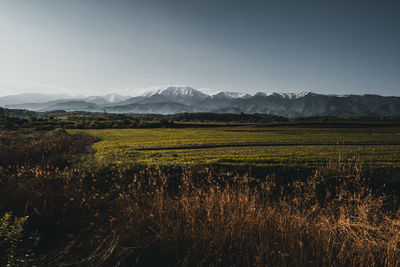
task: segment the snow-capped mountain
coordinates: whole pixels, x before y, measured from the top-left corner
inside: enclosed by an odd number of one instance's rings
[[[250,94],[234,92],[221,92],[215,95],[218,95],[223,96],[229,98],[244,98],[251,97],[251,95]]]
[[[101,96],[109,102],[111,103],[115,103],[120,102],[126,100],[130,98],[130,96],[124,96],[119,94],[111,93],[113,94],[108,94]]]
[[[49,96],[41,96],[44,100],[51,99],[51,101],[34,102],[35,98],[27,96],[20,96],[17,102],[14,96],[0,98],[0,106],[6,105],[10,108],[28,109],[35,111],[65,110],[70,111],[81,111],[123,113],[150,113],[169,114],[185,112],[245,113],[251,114],[255,113],[277,115],[287,117],[334,116],[400,116],[400,97],[385,97],[377,95],[323,95],[310,92],[292,93],[275,93],[267,94],[260,92],[253,95],[233,92],[219,92],[215,90],[210,94],[185,86],[169,86],[158,88],[141,96],[132,97],[113,94],[76,98],[61,97],[55,100]]]
[[[302,91],[304,92],[296,93],[279,93],[275,92],[269,95],[282,98],[287,99],[298,99],[303,97],[313,92],[308,92]]]
[[[153,92],[148,93],[147,96],[152,100],[156,100],[156,102],[160,102],[162,99],[162,102],[176,102],[184,104],[190,104],[188,105],[194,104],[199,101],[209,96],[201,92],[190,87],[184,86],[172,86],[164,89],[159,89]],[[149,101],[152,102],[154,101]]]
[[[110,104],[108,103],[111,103],[104,98],[100,96],[91,96],[81,99],[86,102],[91,103],[98,105]]]
[[[93,103],[98,105],[102,105],[116,103],[123,101],[124,101],[130,98],[129,96],[124,96],[117,94],[105,94],[107,95],[95,96],[90,96],[82,99],[80,100],[86,101],[90,103]]]

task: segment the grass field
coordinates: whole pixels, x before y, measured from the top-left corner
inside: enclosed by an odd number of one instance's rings
[[[102,140],[94,144],[96,160],[102,162],[128,163],[135,162],[165,165],[208,164],[250,165],[259,166],[320,166],[330,160],[339,158],[357,160],[370,165],[385,167],[400,167],[400,128],[395,127],[343,128],[320,128],[276,127],[238,126],[236,127],[197,128],[172,129],[168,128],[148,129],[117,129],[95,130],[69,130],[73,133],[84,132],[98,137]]]
[[[394,169],[380,180],[372,172],[355,162],[333,161],[312,171],[295,168],[284,174],[280,168],[238,168],[234,170],[218,166],[164,166],[133,164],[98,164],[84,161],[90,157],[92,143],[100,149],[95,156],[114,159],[113,154],[105,154],[104,149],[109,148],[120,161],[135,161],[127,153],[132,150],[146,162],[161,163],[153,153],[158,153],[171,163],[224,162],[236,165],[235,158],[251,164],[280,164],[290,162],[294,164],[317,164],[324,154],[328,157],[335,156],[334,150],[346,149],[346,153],[354,153],[367,160],[369,155],[384,164],[394,164],[394,158],[387,150],[397,153],[396,147],[387,144],[390,139],[394,144],[396,136],[384,131],[369,134],[380,137],[380,146],[374,138],[368,139],[366,133],[361,134],[370,145],[351,145],[338,147],[334,141],[349,142],[354,136],[348,131],[342,132],[343,140],[328,139],[326,131],[314,130],[313,136],[326,136],[324,145],[292,145],[303,130],[294,129],[297,134],[290,135],[286,128],[286,139],[280,139],[290,145],[268,146],[268,137],[276,136],[279,131],[235,131],[193,129],[179,130],[160,129],[141,131],[98,131],[93,133],[103,137],[104,141],[94,143],[99,139],[85,134],[68,135],[61,131],[39,132],[6,132],[0,135],[0,266],[252,266],[398,266],[400,261],[400,239],[399,180],[392,179],[398,170]],[[149,139],[165,134],[171,142],[150,143]],[[228,137],[237,136],[245,145],[224,140],[224,134]],[[186,141],[185,149],[167,149]],[[190,134],[198,138],[183,140],[181,133]],[[208,134],[214,136],[206,143],[201,137]],[[311,137],[307,142],[317,142]],[[262,175],[260,169],[267,170]]]

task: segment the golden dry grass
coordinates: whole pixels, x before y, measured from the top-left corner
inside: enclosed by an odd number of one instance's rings
[[[47,266],[238,266],[398,266],[400,262],[400,214],[393,195],[385,195],[369,185],[361,165],[334,161],[318,169],[309,178],[295,177],[288,179],[273,175],[257,178],[199,166],[186,167],[161,167],[137,165],[113,165],[78,167],[71,165],[65,156],[65,170],[55,164],[44,164],[43,157],[38,156],[36,162],[30,160],[25,164],[23,155],[32,151],[7,150],[3,156],[22,160],[9,167],[5,165],[0,168],[0,211],[11,211],[17,216],[29,216],[27,231],[38,232],[41,238],[36,252],[38,265]],[[78,155],[84,150],[81,141],[65,135],[66,153]],[[36,146],[35,155],[46,155],[49,145]],[[44,136],[49,141],[54,139]]]
[[[130,255],[130,263],[135,263],[139,265],[158,264],[185,266],[223,265],[244,266],[340,266],[348,265],[367,266],[397,266],[400,261],[400,221],[398,216],[385,209],[385,197],[374,196],[369,188],[363,186],[358,167],[346,167],[340,163],[331,163],[325,168],[319,170],[306,181],[283,185],[272,179],[261,181],[255,181],[249,177],[235,177],[228,180],[217,180],[210,175],[206,186],[200,186],[193,178],[194,174],[189,172],[182,176],[182,181],[177,195],[171,196],[167,191],[167,179],[160,174],[160,180],[150,181],[144,186],[139,182],[123,195],[125,206],[121,210],[121,217],[125,219],[124,224],[126,228],[119,237],[122,254]],[[149,187],[153,190],[142,190]]]

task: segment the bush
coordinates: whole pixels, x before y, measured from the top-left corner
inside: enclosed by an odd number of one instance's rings
[[[33,167],[37,165],[46,165],[54,167],[62,168],[66,166],[72,161],[78,159],[81,155],[86,154],[89,150],[89,145],[97,140],[95,138],[85,134],[70,135],[60,130],[58,130],[52,133],[37,133],[29,135],[19,134],[6,134],[0,135],[0,167],[17,167],[15,166]]]
[[[35,262],[35,255],[32,251],[38,244],[39,240],[39,236],[35,233],[27,233],[24,228],[27,222],[28,217],[16,217],[9,213],[5,213],[0,219],[0,258],[1,256],[0,264],[3,266],[34,266]]]
[[[42,125],[41,125],[33,127],[33,130],[36,131],[50,131],[55,129],[55,126],[54,125],[44,124]]]

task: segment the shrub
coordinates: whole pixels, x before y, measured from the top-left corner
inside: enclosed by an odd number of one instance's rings
[[[9,167],[22,166],[26,167],[40,165],[47,165],[60,168],[67,166],[70,162],[89,151],[89,145],[97,139],[95,138],[84,134],[74,135],[63,134],[61,129],[53,133],[36,133],[31,135],[17,134],[6,134],[0,135],[0,167]]]
[[[0,219],[0,258],[1,256],[0,264],[3,266],[34,266],[35,262],[35,254],[31,251],[37,246],[39,239],[37,233],[27,233],[24,228],[27,222],[28,217],[16,217],[9,213],[5,213]]]

